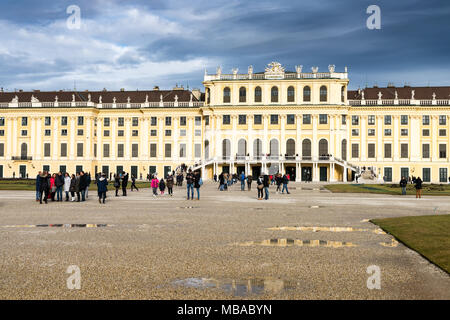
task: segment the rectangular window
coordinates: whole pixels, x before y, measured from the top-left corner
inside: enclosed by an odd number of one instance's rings
[[[422,144],[422,158],[425,158],[426,159],[430,158],[430,144]]]
[[[181,116],[180,119],[180,126],[186,126],[187,122],[187,120],[185,116]],[[156,122],[155,120],[155,124],[156,126]],[[155,118],[156,120],[156,117]]]
[[[359,136],[359,129],[352,129],[352,136]]]
[[[124,117],[119,117],[118,120],[118,125],[119,127],[123,127],[124,125]]]
[[[223,115],[223,125],[229,125],[230,123],[230,115]]]
[[[51,124],[51,117],[45,117],[44,124],[45,122],[45,126],[50,126]]]
[[[154,158],[157,157],[157,144],[153,143],[151,144],[150,145],[150,157]]]
[[[150,132],[150,136],[157,136],[157,130],[151,130]]]
[[[21,122],[22,126],[27,126],[28,122],[28,118],[26,117],[22,117]]]
[[[440,115],[439,118],[439,125],[446,125],[446,115]]]
[[[320,114],[319,117],[319,124],[327,124],[328,122],[328,115],[326,114]]]
[[[138,144],[132,144],[132,156],[133,158],[137,158],[138,156]]]
[[[311,124],[311,114],[304,114],[303,117],[303,124],[307,125]]]
[[[392,134],[392,130],[390,129],[385,129],[384,131],[384,135],[387,136],[391,136]]]
[[[262,123],[262,115],[254,115],[254,124],[257,125],[261,125]]]
[[[165,125],[167,126],[171,126],[172,124],[172,118],[170,117],[165,117]]]
[[[166,143],[165,146],[165,156],[166,158],[170,158],[171,156],[171,145],[170,143]]]
[[[186,156],[186,144],[182,143],[184,144],[180,144],[179,155],[180,158],[185,158]]]
[[[139,121],[138,117],[132,117],[132,126],[136,127],[137,126],[139,125]]]
[[[201,130],[200,129],[196,129],[194,132],[194,135],[197,136],[201,136]]]
[[[23,136],[27,136],[27,130],[21,130],[21,135]]]
[[[401,173],[401,177],[405,177],[407,180],[409,176],[409,168],[405,168],[407,167],[403,168],[400,168]]]
[[[368,158],[375,158],[375,144],[373,143],[369,143],[368,146]]]
[[[446,158],[446,144],[439,144],[439,158],[444,159]]]
[[[384,180],[387,182],[392,182],[392,168],[390,167],[385,167],[384,170]]]
[[[78,129],[77,132],[78,137],[79,136],[83,136],[84,132],[84,130],[82,129]],[[109,132],[108,130],[108,134],[109,136]]]
[[[447,168],[439,168],[439,180],[441,183],[445,183],[449,180],[447,180],[448,176]]]
[[[368,129],[368,136],[375,136],[375,129]]]
[[[392,117],[389,115],[385,115],[384,118],[384,124],[387,125],[391,125],[392,123]]]
[[[368,125],[375,125],[375,115],[369,115],[368,118]]]
[[[439,129],[439,136],[446,136],[446,129]]]
[[[0,126],[5,126],[5,118],[4,117],[0,117]]]
[[[401,129],[401,136],[408,136],[408,129]]]
[[[278,123],[278,115],[271,115],[270,118],[270,124],[273,125],[277,125]]]
[[[201,156],[201,144],[195,144],[195,156],[196,158],[200,158]]]
[[[51,151],[51,144],[49,143],[44,143],[44,157],[50,157]]]
[[[166,131],[165,129],[165,136],[171,136],[171,130],[167,129]]]
[[[288,114],[286,120],[287,118],[287,124],[290,125],[295,124],[295,115],[293,114]]]
[[[424,136],[428,136],[426,137],[430,136],[430,130],[428,129],[423,129],[422,134]]]
[[[180,129],[180,136],[182,137],[186,136],[186,129]]]
[[[4,136],[4,130],[2,130],[4,129],[0,130],[0,136]]]
[[[431,169],[429,168],[423,168],[422,170],[422,174],[423,182],[431,182]]]
[[[205,126],[209,126],[209,116],[205,116],[204,118],[205,124]]]
[[[408,125],[408,116],[406,115],[401,115],[401,125]]]
[[[51,136],[51,130],[50,129],[46,129],[45,132],[45,136]]]
[[[61,124],[62,126],[66,126],[68,122],[68,117],[66,116],[62,116],[61,119]]]
[[[94,147],[94,157],[97,157],[97,145],[95,142]]]
[[[83,157],[83,143],[77,143],[77,157]]]
[[[403,158],[408,158],[408,144],[406,144],[402,143],[401,146],[401,153],[400,157]]]
[[[359,158],[359,144],[354,143],[353,145],[352,143],[352,158]]]
[[[132,136],[137,137],[138,135],[138,130],[132,130]]]
[[[108,158],[110,155],[110,145],[108,144],[103,144],[103,157]]]
[[[195,119],[195,126],[201,126],[201,116],[196,116]]]
[[[124,135],[124,130],[118,130],[118,135],[119,137],[123,137]]]
[[[359,116],[354,116],[356,115],[352,116],[352,125],[359,125]]]
[[[4,157],[4,143],[0,143],[0,157]]]
[[[60,152],[60,156],[63,157],[67,157],[67,143],[61,143]]]
[[[389,143],[385,143],[384,146],[384,158],[392,158],[392,145]]]
[[[342,123],[341,121],[342,125],[346,125],[346,115],[342,115]]]
[[[82,116],[78,116],[77,120],[77,124],[80,126],[84,125],[84,117]]]
[[[124,157],[124,144],[118,144],[117,147],[117,157],[121,158]]]
[[[111,118],[108,117],[104,118],[104,122],[103,120],[104,126],[109,127],[110,125],[110,119]]]
[[[423,125],[429,125],[430,123],[430,116],[428,115],[423,115],[422,117],[422,121]]]
[[[239,115],[238,121],[239,125],[245,125],[246,123],[246,115]]]

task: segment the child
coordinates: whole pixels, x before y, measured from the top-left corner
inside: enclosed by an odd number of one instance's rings
[[[155,175],[152,180],[151,183],[151,187],[153,191],[153,196],[156,197],[157,195],[157,191],[159,183],[158,179],[157,179],[156,175]]]
[[[161,195],[164,195],[165,187],[166,187],[165,182],[163,179],[162,177],[159,183],[159,187]]]

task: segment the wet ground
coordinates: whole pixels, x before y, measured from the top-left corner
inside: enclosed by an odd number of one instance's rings
[[[27,299],[282,299],[450,299],[450,277],[368,221],[374,218],[450,213],[450,197],[426,197],[420,200],[407,196],[356,194],[333,194],[314,184],[291,184],[291,195],[277,194],[272,186],[270,201],[257,200],[256,189],[242,192],[239,185],[232,187],[230,191],[218,192],[216,184],[204,183],[200,201],[185,200],[185,189],[175,188],[173,197],[153,198],[149,189],[127,193],[129,197],[113,197],[112,191],[105,205],[100,205],[92,191],[86,203],[52,203],[40,205],[33,200],[34,192],[0,190],[0,298]],[[381,289],[367,289],[368,266],[379,266],[381,273]],[[81,289],[68,290],[67,282],[72,273],[67,273],[68,266],[78,266],[81,276]]]

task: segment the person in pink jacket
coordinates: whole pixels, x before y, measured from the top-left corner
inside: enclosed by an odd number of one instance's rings
[[[151,187],[153,191],[153,195],[154,197],[157,196],[157,191],[159,184],[159,182],[156,176],[156,174],[151,181]]]

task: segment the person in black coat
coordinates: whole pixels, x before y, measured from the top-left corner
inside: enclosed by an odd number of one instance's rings
[[[266,173],[263,177],[263,183],[265,196],[265,200],[268,200],[269,198],[269,186],[270,184],[269,177]]]
[[[101,203],[105,204],[106,195],[108,182],[106,178],[106,174],[104,173],[102,173],[101,177],[98,179],[97,186],[98,191],[99,203]]]
[[[85,171],[81,171],[80,174],[80,182],[79,189],[81,193],[81,200],[82,202],[85,201],[85,195],[86,189],[88,185],[88,178],[84,172]]]
[[[38,174],[36,177],[36,201],[37,203],[40,199],[40,181],[41,183],[40,175],[42,174],[40,170]]]
[[[122,172],[122,188],[123,196],[127,196],[127,190],[126,190],[128,182],[128,173],[124,172]]]
[[[39,184],[40,188],[40,198],[39,200],[41,205],[44,197],[44,201],[47,205],[48,201],[49,194],[50,188],[50,176],[45,170],[40,176],[40,180]]]

